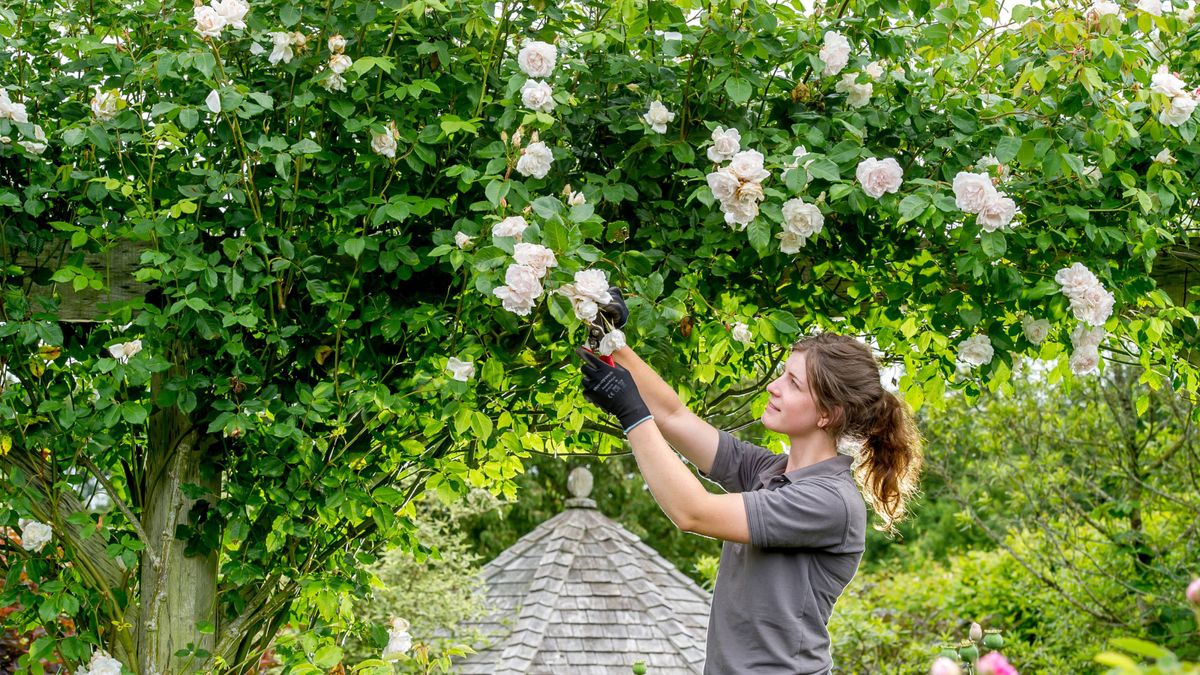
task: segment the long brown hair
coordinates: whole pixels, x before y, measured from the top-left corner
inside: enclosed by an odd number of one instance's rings
[[[791,350],[805,354],[808,380],[817,408],[831,420],[825,428],[836,441],[862,440],[862,449],[855,466],[855,476],[863,489],[865,499],[882,520],[882,530],[895,533],[895,524],[905,517],[907,500],[916,493],[923,461],[921,436],[907,404],[881,386],[879,366],[870,348],[858,339],[831,333],[821,333],[796,341]]]

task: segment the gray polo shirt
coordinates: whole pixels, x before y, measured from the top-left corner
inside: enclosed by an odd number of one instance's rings
[[[851,457],[840,456],[784,474],[787,458],[721,431],[712,471],[706,476],[730,493],[741,492],[746,508],[751,544],[724,542],[709,621],[705,673],[709,675],[803,675],[828,673],[832,667],[827,624],[833,605],[855,573],[865,547],[866,506],[851,472]]]

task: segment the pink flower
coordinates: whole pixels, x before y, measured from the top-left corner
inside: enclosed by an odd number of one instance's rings
[[[998,652],[990,652],[980,658],[977,664],[977,672],[981,675],[1019,675],[1018,671],[1011,665],[1003,655]]]
[[[1188,601],[1195,605],[1200,606],[1200,578],[1196,578],[1188,586],[1186,592],[1186,597]]]
[[[961,669],[956,662],[946,657],[940,657],[932,664],[929,675],[961,675]]]

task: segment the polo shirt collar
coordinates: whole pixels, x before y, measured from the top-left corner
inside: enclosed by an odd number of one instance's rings
[[[785,473],[778,474],[790,483],[794,483],[804,478],[819,477],[833,477],[850,470],[853,464],[853,457],[839,454],[835,457]],[[764,476],[764,485],[773,476]],[[786,467],[786,461],[782,466]]]

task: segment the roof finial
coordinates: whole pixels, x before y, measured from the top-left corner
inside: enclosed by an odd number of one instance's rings
[[[596,504],[589,496],[593,487],[593,477],[589,470],[583,466],[572,469],[567,480],[567,485],[572,498],[566,501],[566,505],[571,508],[595,508]]]

